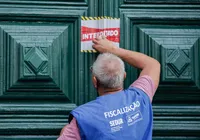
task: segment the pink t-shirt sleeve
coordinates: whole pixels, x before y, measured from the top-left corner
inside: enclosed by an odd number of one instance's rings
[[[147,75],[142,75],[144,76],[140,76],[135,82],[130,85],[133,87],[135,87],[140,89],[144,91],[149,97],[151,102],[152,102],[154,94],[155,94],[156,89],[153,81],[151,77]]]
[[[66,125],[63,129],[60,136],[57,140],[81,140],[78,127],[77,126],[77,122],[75,118],[73,118],[71,122],[69,123],[71,124]]]

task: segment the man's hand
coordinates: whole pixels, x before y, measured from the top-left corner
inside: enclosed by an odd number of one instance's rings
[[[116,48],[117,48],[112,42],[108,40],[104,37],[100,37],[93,39],[93,43],[94,43],[92,47],[96,50],[101,53],[103,53],[107,52],[112,53],[112,51]]]

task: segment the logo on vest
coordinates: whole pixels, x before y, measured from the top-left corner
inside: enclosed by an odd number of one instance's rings
[[[142,115],[140,111],[138,111],[133,114],[126,116],[128,126],[135,124],[137,122],[142,120],[143,119]]]
[[[111,128],[111,132],[121,131],[119,130],[123,128],[122,125],[124,123],[122,118],[119,119],[110,121],[109,123]]]

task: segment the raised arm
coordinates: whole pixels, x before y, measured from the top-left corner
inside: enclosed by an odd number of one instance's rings
[[[93,48],[101,53],[107,52],[110,53],[117,55],[119,57],[132,66],[138,68],[142,70],[140,74],[140,76],[147,75],[151,77],[154,83],[155,87],[156,90],[159,84],[160,74],[160,64],[157,60],[146,55],[141,53],[128,50],[122,49],[124,48],[119,48],[113,45],[113,43],[109,41],[105,38],[97,38],[99,39],[94,39],[93,42],[94,43]]]

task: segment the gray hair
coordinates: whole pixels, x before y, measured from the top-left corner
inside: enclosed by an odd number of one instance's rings
[[[119,88],[123,87],[124,76],[125,70],[124,66],[124,62],[118,57],[117,56],[110,53],[104,53],[99,55],[93,65],[93,69],[92,72],[95,77],[96,77],[100,84],[101,85],[105,88]]]

